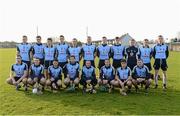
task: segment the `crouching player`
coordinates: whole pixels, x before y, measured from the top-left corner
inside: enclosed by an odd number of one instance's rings
[[[134,87],[135,85],[136,91],[137,93],[138,89],[138,85],[140,84],[144,84],[145,86],[145,92],[147,93],[148,91],[149,85],[150,87],[151,79],[153,75],[149,73],[149,71],[148,67],[144,65],[142,59],[138,59],[137,61],[137,65],[133,68],[132,76],[133,80],[132,80]]]
[[[65,80],[64,78],[64,83],[66,86],[66,87],[70,86],[69,87],[68,89],[67,87],[67,91],[74,91],[75,89],[75,85],[78,85],[80,80],[79,74],[80,68],[79,64],[75,61],[75,57],[76,56],[72,55],[71,54],[69,63],[65,65],[64,70],[64,74]]]
[[[17,89],[18,91],[21,86],[20,85],[21,81],[24,85],[25,89],[26,92],[27,90],[27,74],[28,68],[27,64],[23,63],[22,60],[21,56],[19,55],[17,56],[16,57],[16,63],[11,66],[11,69],[10,76],[6,81],[8,84],[13,85],[16,87],[16,91]]]
[[[107,59],[105,60],[105,64],[100,70],[100,76],[98,82],[100,86],[100,90],[102,91],[106,91],[108,90],[109,92],[110,94],[114,86],[118,86],[118,82],[116,81],[115,80],[115,71],[113,66],[111,66],[110,61],[111,60]]]
[[[28,84],[33,86],[33,88],[38,90],[38,92],[41,92],[41,90],[44,90],[45,81],[46,81],[44,77],[44,69],[43,65],[40,64],[40,59],[36,58],[34,58],[33,61],[34,62],[30,67],[29,73]]]
[[[127,63],[125,59],[122,59],[121,62],[121,67],[118,68],[116,72],[116,79],[118,80],[120,87],[120,93],[123,95],[128,95],[126,93],[125,86],[128,86],[128,91],[129,93],[132,86],[132,80],[131,82],[132,79],[131,74],[131,70],[128,66],[127,68]]]
[[[62,68],[59,66],[58,59],[54,59],[53,61],[53,65],[49,66],[48,69],[48,80],[46,81],[46,85],[49,86],[51,86],[51,90],[54,92],[57,92],[58,88],[59,90],[62,85]]]
[[[91,61],[86,61],[85,64],[85,66],[83,66],[82,71],[81,77],[80,84],[83,85],[83,93],[87,93],[85,92],[88,91],[87,88],[87,84],[92,86],[92,87],[89,92],[92,93],[96,93],[95,88],[96,83],[97,85],[97,81],[95,73],[95,69],[92,65],[91,67]]]

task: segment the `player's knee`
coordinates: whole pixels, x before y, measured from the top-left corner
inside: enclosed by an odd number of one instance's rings
[[[89,84],[91,83],[91,80],[87,80],[86,83]]]
[[[107,84],[108,82],[108,80],[103,80],[102,82],[103,84]]]
[[[62,81],[60,80],[58,80],[57,83],[58,86],[61,86],[62,85]]]
[[[32,80],[35,82],[38,82],[38,77],[36,77]]]
[[[51,81],[49,80],[47,80],[46,83],[47,86],[50,86],[51,85]]]
[[[130,81],[128,81],[127,84],[128,86],[132,86],[132,82]]]
[[[40,80],[40,84],[45,85],[46,81],[45,78],[41,78]]]
[[[23,78],[22,81],[23,84],[27,84],[27,78]]]
[[[64,84],[67,85],[70,83],[70,79],[69,78],[65,78],[64,80]]]
[[[114,81],[114,86],[117,86],[115,87],[119,86],[119,82],[118,81]]]
[[[75,85],[79,84],[79,79],[77,77],[74,81],[74,84],[77,84]]]
[[[100,79],[98,79],[98,84],[102,84],[102,80]]]
[[[30,78],[28,78],[27,83],[31,85],[33,85],[33,80]]]
[[[8,84],[12,85],[13,83],[12,84],[12,80],[13,79],[9,78],[7,79],[6,80],[7,84]]]

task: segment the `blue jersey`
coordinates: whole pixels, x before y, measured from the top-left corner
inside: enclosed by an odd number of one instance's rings
[[[80,60],[81,48],[79,47],[69,47],[68,50],[70,56],[73,55],[75,56],[75,59],[78,63]]]
[[[62,68],[60,67],[61,66],[55,67],[52,65],[48,67],[48,72],[51,77],[57,79],[61,78],[62,74]]]
[[[120,67],[117,69],[117,76],[118,76],[120,80],[126,80],[130,77],[128,76],[131,76],[131,69],[128,67],[124,68]]]
[[[161,44],[158,44],[154,46],[153,57],[156,59],[167,59],[169,55],[169,53],[168,46],[165,44],[159,45]]]
[[[114,79],[115,75],[115,71],[113,66],[108,66],[110,67],[103,66],[102,68],[101,66],[100,73],[100,77],[106,79]]]
[[[124,58],[125,52],[125,47],[120,44],[116,44],[112,46],[111,49],[112,58],[116,60],[119,60]]]
[[[94,56],[96,49],[95,45],[89,44],[85,44],[82,48],[82,52],[84,60],[92,60],[90,61],[94,60]]]
[[[110,58],[110,54],[111,50],[110,46],[107,45],[107,44],[104,44],[100,45],[97,49],[97,54],[100,60],[105,60]]]
[[[53,61],[55,56],[56,50],[53,46],[49,47],[48,46],[44,47],[45,62],[46,61]]]
[[[32,64],[30,67],[30,76],[35,77],[42,77],[44,73],[44,69],[43,65],[38,65]]]
[[[59,43],[56,47],[57,53],[57,57],[59,62],[67,62],[68,54],[68,48],[69,48],[68,44],[64,43],[63,44]]]
[[[143,63],[150,63],[151,58],[152,54],[152,49],[149,47],[143,47],[145,46],[139,48],[139,58],[143,60]]]
[[[27,71],[28,69],[28,68],[27,64],[23,63],[19,64],[13,64],[11,68],[11,71],[15,72],[15,76],[20,78],[21,77],[24,75],[24,71]]]
[[[95,78],[96,77],[95,74],[95,68],[93,66],[89,67],[83,66],[82,71],[82,77],[87,78],[85,79]]]
[[[20,54],[20,56],[21,56],[23,61],[30,61],[30,51],[32,50],[32,46],[30,44],[26,43],[22,43],[17,46],[17,50]]]
[[[140,67],[136,65],[133,69],[133,72],[136,77],[139,77],[144,78],[148,76],[149,72],[149,71],[148,67],[144,65],[141,67]]]
[[[34,44],[32,49],[33,55],[33,57],[37,58],[42,59],[44,58],[44,54],[43,49],[44,51],[44,45],[41,43],[37,43],[35,44]]]
[[[65,65],[65,74],[68,74],[70,78],[73,78],[71,79],[78,77],[79,75],[80,67],[78,63],[73,64],[69,63]]]

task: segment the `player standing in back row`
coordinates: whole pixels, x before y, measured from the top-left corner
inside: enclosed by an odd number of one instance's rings
[[[155,88],[159,87],[158,86],[158,73],[160,68],[162,69],[163,73],[163,89],[166,89],[167,74],[166,73],[168,67],[167,65],[167,61],[166,61],[169,55],[169,52],[168,47],[164,42],[163,36],[161,35],[158,36],[158,41],[157,45],[154,46],[153,55],[153,56],[155,60],[154,64],[155,74]]]
[[[126,55],[127,61],[127,65],[132,71],[135,65],[136,67],[138,56],[137,57],[138,54],[138,49],[135,45],[136,43],[134,39],[131,39],[129,42],[130,46],[127,48],[126,49]]]

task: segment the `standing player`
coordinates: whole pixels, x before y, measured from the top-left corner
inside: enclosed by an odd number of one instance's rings
[[[92,66],[91,65],[91,61],[86,60],[88,61],[85,62],[85,66],[83,66],[82,71],[80,83],[81,84],[83,85],[83,93],[86,93],[87,85],[88,84],[92,86],[91,91],[90,89],[90,93],[96,93],[95,88],[96,83],[97,85],[97,81],[95,72],[95,68]]]
[[[78,39],[74,38],[73,37],[72,46],[68,48],[68,52],[69,56],[73,56],[71,55],[75,56],[75,60],[78,64],[81,59],[81,47],[78,47],[77,44],[77,40]]]
[[[117,37],[115,38],[116,42],[111,48],[111,53],[113,60],[113,67],[116,69],[121,66],[121,59],[123,59],[125,55],[125,47],[121,45],[121,42],[119,41],[121,41],[119,37]]]
[[[144,84],[145,86],[145,91],[148,92],[148,89],[151,83],[152,74],[149,73],[149,71],[148,67],[144,65],[142,59],[138,59],[137,61],[137,65],[133,68],[132,76],[133,80],[132,80],[134,87],[135,85],[136,91],[137,92],[139,88],[138,87],[139,84]]]
[[[87,42],[82,48],[82,54],[84,61],[83,65],[85,65],[85,63],[87,60],[92,62],[91,63],[91,64],[94,68],[95,66],[95,62],[94,64],[95,56],[96,49],[95,45],[92,45],[92,40],[90,36],[87,37]]]
[[[60,43],[56,46],[57,52],[57,56],[60,67],[62,68],[66,65],[64,64],[67,64],[68,56],[68,49],[69,47],[67,43],[65,43],[65,40],[63,35],[60,35]]]
[[[78,85],[80,80],[80,78],[79,74],[80,68],[79,64],[75,61],[75,56],[71,55],[73,56],[70,56],[70,60],[68,64],[65,65],[64,70],[64,74],[65,80],[64,78],[64,83],[66,86],[67,88],[70,84],[70,87],[66,90],[74,91],[75,89],[75,85]]]
[[[38,58],[40,60],[40,64],[44,65],[44,56],[43,49],[44,51],[44,46],[41,42],[41,36],[38,36],[36,37],[37,43],[33,45],[32,50],[33,57]]]
[[[113,66],[111,66],[110,61],[111,60],[107,59],[105,60],[105,64],[102,68],[101,66],[100,72],[99,76],[100,74],[100,76],[98,80],[99,86],[100,84],[100,89],[103,91],[107,91],[108,88],[110,90],[108,90],[110,94],[114,86],[118,86],[118,82],[116,81],[115,80],[115,70]]]
[[[169,52],[168,47],[164,42],[163,36],[161,35],[159,35],[158,38],[158,44],[154,46],[153,55],[153,56],[155,60],[154,64],[155,74],[155,88],[159,87],[158,86],[158,73],[160,68],[162,69],[163,73],[163,89],[166,89],[167,74],[166,73],[168,67],[167,65],[167,61],[166,61],[169,55]]]
[[[139,59],[142,59],[145,66],[146,65],[148,68],[150,72],[152,69],[151,65],[151,61],[152,53],[153,53],[151,48],[150,48],[148,44],[149,44],[149,40],[148,39],[144,39],[143,44],[143,46],[139,48],[139,54],[138,52]]]
[[[28,69],[29,68],[31,64],[30,60],[31,62],[32,56],[32,52],[31,54],[32,48],[32,46],[28,43],[27,42],[27,37],[28,36],[24,35],[22,41],[22,43],[17,46],[17,55],[20,55],[22,58],[22,62],[26,63],[28,65]]]
[[[47,40],[47,44],[44,48],[44,52],[45,60],[44,58],[45,62],[44,60],[45,65],[44,63],[45,73],[45,77],[47,80],[48,75],[48,71],[47,70],[50,65],[52,65],[52,63],[55,57],[56,51],[56,50],[52,43],[52,38],[48,38]]]
[[[6,80],[8,84],[13,85],[16,87],[16,91],[17,89],[18,91],[21,86],[20,85],[21,81],[24,85],[25,89],[26,92],[27,90],[27,77],[28,69],[27,64],[22,62],[22,59],[20,55],[17,55],[16,58],[16,63],[12,65],[10,75],[10,77]]]
[[[97,55],[99,58],[99,64],[98,68],[101,69],[101,67],[105,65],[105,60],[110,58],[110,54],[111,50],[110,46],[107,45],[107,38],[106,37],[102,37],[102,45],[99,45],[97,49]]]
[[[134,39],[131,39],[129,42],[130,46],[128,48],[127,47],[125,51],[127,60],[127,65],[132,71],[134,67],[134,65],[135,67],[137,62],[138,56],[137,57],[138,54],[138,48],[136,47],[135,46],[136,43]]]
[[[39,84],[44,87],[41,88],[44,89],[45,83],[46,81],[44,77],[44,68],[42,64],[40,64],[40,60],[38,58],[34,58],[33,60],[34,62],[30,67],[29,73],[29,77],[27,82],[29,82],[27,83],[33,86],[33,88],[39,87],[37,88],[40,92],[41,89],[39,85]]]
[[[131,82],[132,79],[131,74],[131,70],[128,66],[127,68],[127,63],[125,59],[122,59],[121,62],[121,67],[117,68],[116,75],[116,79],[118,80],[120,87],[120,93],[123,95],[127,95],[125,90],[125,86],[128,86],[128,89],[129,93],[132,86],[132,80]]]
[[[53,64],[54,65],[49,66],[48,69],[48,80],[46,81],[46,85],[49,86],[51,86],[51,90],[53,90],[53,92],[57,92],[56,91],[58,88],[59,90],[62,85],[62,69],[59,65],[58,63],[58,59],[54,59]]]

